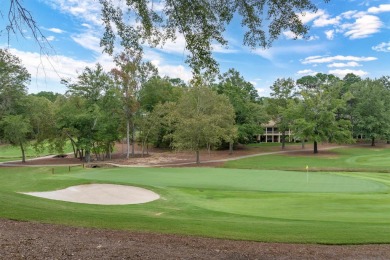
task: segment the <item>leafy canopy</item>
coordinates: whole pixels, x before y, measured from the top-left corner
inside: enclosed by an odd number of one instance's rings
[[[187,61],[196,74],[204,70],[212,72],[217,72],[217,63],[212,56],[213,44],[227,45],[227,41],[223,34],[227,26],[235,16],[241,17],[241,26],[246,29],[243,39],[244,44],[253,48],[260,47],[269,47],[282,31],[290,30],[298,37],[307,35],[308,29],[299,18],[299,14],[307,11],[314,12],[318,10],[311,0],[295,0],[291,1],[271,0],[168,0],[156,4],[153,0],[134,0],[120,1],[100,0],[102,7],[102,17],[105,28],[105,32],[101,42],[106,52],[112,54],[118,38],[121,45],[127,49],[142,49],[145,42],[152,46],[157,46],[164,43],[168,40],[175,40],[180,34],[184,37],[186,44],[185,48],[189,51]]]

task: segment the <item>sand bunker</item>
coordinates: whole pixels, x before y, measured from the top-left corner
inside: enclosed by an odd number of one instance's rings
[[[72,202],[89,204],[112,205],[140,204],[156,200],[160,198],[159,195],[149,190],[137,187],[121,185],[105,184],[88,184],[86,185],[73,186],[65,189],[46,192],[34,192],[22,193],[28,195],[50,199]]]

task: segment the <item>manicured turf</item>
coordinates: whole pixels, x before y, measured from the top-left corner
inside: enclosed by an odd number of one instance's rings
[[[0,217],[24,220],[31,220],[72,225],[185,234],[215,237],[273,242],[326,243],[346,244],[355,243],[390,243],[390,175],[382,173],[350,173],[310,172],[297,172],[274,170],[250,170],[195,168],[131,168],[85,169],[73,167],[69,173],[67,168],[58,167],[53,175],[50,168],[0,168]],[[132,185],[148,188],[160,194],[162,198],[153,202],[139,205],[105,206],[80,204],[43,199],[17,193],[31,191],[43,191],[59,189],[82,183],[114,183]]]
[[[352,148],[343,148],[333,149],[329,151],[320,151],[318,155],[314,155],[310,152],[306,152],[306,156],[302,155],[296,155],[293,153],[278,154],[253,157],[239,160],[231,161],[225,163],[224,167],[231,168],[258,169],[271,169],[296,170],[300,171],[304,170],[307,164],[312,172],[320,170],[325,171],[359,171],[390,172],[390,149],[382,148],[360,147],[354,147]]]

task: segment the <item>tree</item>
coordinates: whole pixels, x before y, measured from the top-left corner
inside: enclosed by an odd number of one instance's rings
[[[290,109],[291,103],[293,106],[293,99],[296,95],[295,90],[296,86],[294,80],[290,78],[287,79],[277,79],[271,87],[271,98],[268,102],[268,112],[275,123],[279,130],[282,134],[281,138],[282,144],[282,149],[286,148],[285,147],[285,134],[291,127],[293,121],[293,117],[291,116]]]
[[[388,101],[390,97],[390,93],[384,86],[380,80],[374,80],[366,79],[368,80],[361,81],[351,85],[352,92],[356,100],[353,109],[353,128],[356,134],[360,134],[367,138],[371,139],[371,145],[374,146],[377,139],[382,138],[388,138],[390,130],[390,106]]]
[[[27,93],[27,89],[26,85],[30,82],[30,75],[25,67],[21,64],[21,60],[17,57],[13,55],[7,50],[0,49],[0,119],[5,116],[9,114],[17,114],[20,110],[22,106],[21,100]]]
[[[309,88],[305,87],[299,91],[300,102],[289,109],[293,110],[296,117],[293,124],[294,135],[302,139],[308,138],[314,142],[314,147],[313,152],[318,154],[318,142],[324,141],[339,142],[352,142],[351,128],[351,124],[348,118],[337,118],[337,111],[344,108],[349,97],[348,95],[340,97],[340,91],[343,83],[334,81],[333,85],[325,84],[321,84],[313,86]]]
[[[55,102],[59,95],[60,97],[61,95],[62,94],[51,92],[53,91],[41,91],[37,93],[33,93],[29,95],[32,95],[30,96],[43,97],[47,99],[52,102]]]
[[[21,115],[6,115],[0,122],[1,127],[2,125],[3,133],[3,138],[11,144],[20,147],[22,154],[22,162],[24,163],[26,162],[25,155],[25,149],[29,139],[29,135],[31,132],[31,128],[29,120]]]
[[[197,75],[203,70],[217,72],[217,63],[212,56],[212,43],[224,45],[228,43],[223,34],[227,26],[231,22],[234,15],[240,16],[242,26],[247,29],[243,40],[244,44],[254,48],[259,47],[269,47],[274,40],[284,31],[288,30],[293,32],[296,38],[307,35],[308,27],[304,25],[298,15],[308,11],[317,11],[316,7],[310,0],[284,1],[269,0],[253,1],[232,0],[228,1],[212,1],[194,0],[190,1],[170,0],[162,2],[163,8],[157,8],[152,1],[136,0],[126,1],[127,8],[125,13],[122,0],[118,3],[107,0],[99,0],[102,5],[102,16],[105,27],[105,32],[101,42],[107,52],[112,54],[118,37],[121,44],[126,49],[141,50],[145,42],[152,46],[156,46],[169,40],[175,40],[178,34],[184,37],[189,54],[187,61]],[[128,17],[136,17],[138,22],[136,27]]]
[[[157,69],[149,62],[142,62],[142,53],[138,51],[134,52],[130,50],[126,50],[115,58],[117,68],[115,68],[110,72],[113,74],[117,88],[121,92],[122,96],[121,102],[123,107],[124,116],[126,121],[126,129],[127,149],[126,158],[129,159],[130,149],[130,127],[132,131],[131,144],[132,142],[132,154],[134,157],[134,147],[136,126],[135,123],[135,117],[140,107],[139,100],[139,92],[142,86],[148,79],[157,75]]]
[[[58,112],[58,119],[59,127],[71,141],[77,152],[81,158],[85,157],[85,161],[89,162],[93,152],[98,160],[105,157],[100,154],[105,153],[106,157],[110,157],[112,151],[113,143],[119,139],[118,132],[120,125],[120,111],[121,113],[120,95],[114,85],[113,81],[108,73],[104,72],[101,66],[97,64],[95,69],[87,68],[79,75],[76,83],[72,83],[64,80],[62,81],[68,88],[67,95],[67,99],[63,101]]]
[[[167,102],[176,102],[179,98],[183,92],[185,85],[179,84],[176,86],[174,85],[176,79],[164,78],[158,76],[150,78],[147,82],[145,82],[139,92],[139,99],[140,105],[142,110],[150,112],[153,111],[154,107],[159,103],[163,104]]]
[[[261,124],[265,123],[268,119],[264,107],[257,102],[259,97],[257,91],[251,83],[244,80],[244,79],[239,73],[239,72],[233,69],[229,69],[229,71],[223,74],[220,78],[220,82],[214,85],[214,89],[220,94],[227,96],[235,111],[235,123],[238,129],[238,142],[243,143],[248,143],[252,141],[254,136],[262,132]]]
[[[182,96],[178,102],[173,116],[176,122],[173,134],[173,147],[180,150],[187,149],[196,152],[196,164],[200,163],[199,153],[202,148],[209,148],[212,146],[217,146],[222,141],[231,142],[235,139],[236,131],[234,124],[234,110],[227,97],[216,93],[209,88],[198,83],[189,89],[187,93]]]

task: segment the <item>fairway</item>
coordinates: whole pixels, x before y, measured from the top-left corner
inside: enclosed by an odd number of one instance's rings
[[[299,172],[271,170],[251,170],[212,168],[124,168],[84,169],[80,167],[73,167],[70,173],[66,167],[57,167],[53,175],[50,168],[0,168],[0,207],[5,210],[0,211],[0,217],[24,220],[30,220],[81,226],[196,235],[211,237],[251,240],[270,242],[329,243],[341,244],[360,243],[390,243],[390,202],[389,190],[390,177],[386,174],[358,173]],[[17,192],[39,192],[63,189],[71,186],[92,183],[108,183],[142,187],[151,190],[160,195],[160,199],[145,204],[112,206],[94,205],[57,201],[21,194]]]

